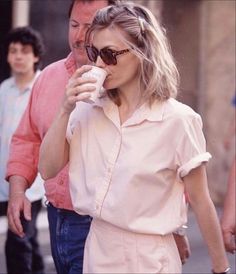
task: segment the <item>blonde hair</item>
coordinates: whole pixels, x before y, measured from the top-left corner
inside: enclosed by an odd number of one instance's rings
[[[91,42],[92,34],[97,31],[107,28],[119,28],[125,35],[124,40],[128,45],[132,51],[140,60],[140,87],[142,87],[142,94],[144,98],[152,102],[156,99],[161,100],[165,100],[171,97],[176,97],[179,81],[179,74],[172,56],[170,46],[164,31],[153,15],[150,10],[140,5],[129,2],[106,7],[97,12],[90,28],[87,33],[86,40],[87,43]],[[114,90],[108,90],[108,96],[118,104],[120,103],[119,94]]]

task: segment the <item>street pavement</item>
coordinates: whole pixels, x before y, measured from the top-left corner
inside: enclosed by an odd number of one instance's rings
[[[211,274],[211,266],[210,261],[205,244],[204,244],[197,224],[194,216],[191,210],[189,210],[189,217],[187,233],[188,235],[191,247],[191,255],[187,262],[183,268],[183,274]],[[52,258],[51,257],[49,240],[48,225],[47,220],[46,211],[47,210],[43,209],[38,219],[39,237],[41,248],[43,254],[46,267],[46,274],[56,274]],[[4,252],[5,234],[7,226],[6,218],[0,216],[0,274],[5,274],[6,272]],[[235,273],[235,262],[236,258],[235,255],[227,254],[231,265],[231,274]],[[218,214],[220,214],[221,210],[220,208],[217,208]]]

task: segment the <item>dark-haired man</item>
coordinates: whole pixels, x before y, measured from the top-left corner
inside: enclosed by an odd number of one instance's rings
[[[7,37],[6,45],[7,61],[10,67],[12,76],[4,81],[0,86],[0,216],[6,216],[9,196],[9,184],[5,180],[5,174],[7,161],[9,154],[9,145],[11,138],[19,123],[21,117],[27,106],[33,84],[40,73],[38,67],[43,53],[44,47],[40,34],[30,27],[21,27],[11,30]],[[32,185],[26,192],[26,196],[32,203],[31,211],[32,217],[30,221],[25,220],[22,216],[22,225],[26,236],[22,238],[8,229],[6,239],[5,250],[7,269],[7,273],[19,273],[23,274],[34,273],[43,273],[44,269],[43,259],[39,248],[39,244],[37,238],[37,232],[36,221],[40,210],[42,206],[42,198],[44,195],[43,181],[40,176],[37,176]],[[11,199],[15,199],[19,194],[18,192],[13,194]]]
[[[110,2],[106,0],[73,0],[69,14],[69,43],[71,52],[67,58],[54,63],[44,69],[34,86],[28,106],[17,130],[13,136],[10,153],[6,177],[10,184],[10,197],[8,211],[8,218],[10,227],[12,231],[23,238],[24,233],[19,216],[22,211],[27,220],[31,219],[30,204],[26,198],[24,192],[32,183],[37,173],[37,169],[40,143],[52,122],[64,95],[66,85],[68,81],[77,68],[88,62],[84,46],[85,34],[92,21],[94,15],[97,10],[106,6],[114,1]],[[52,254],[57,272],[62,274],[71,273],[82,273],[84,243],[89,230],[91,218],[88,216],[81,216],[73,211],[68,184],[68,171],[66,167],[54,178],[45,182],[45,189],[48,202],[48,215],[51,245]]]

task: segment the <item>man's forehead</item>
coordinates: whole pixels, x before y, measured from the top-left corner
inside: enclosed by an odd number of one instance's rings
[[[108,1],[106,0],[100,0],[98,1],[77,1],[74,3],[70,19],[82,23],[91,22],[97,10],[98,10],[108,5]]]

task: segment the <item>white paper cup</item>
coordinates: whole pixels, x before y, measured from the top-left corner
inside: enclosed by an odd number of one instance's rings
[[[92,92],[89,98],[82,100],[85,102],[90,103],[94,103],[97,98],[99,97],[100,93],[100,92],[102,88],[103,83],[107,75],[107,73],[105,70],[95,66],[93,66],[92,69],[84,73],[83,72],[82,78],[96,78],[97,82],[95,83],[87,83],[83,85],[87,85],[94,86],[96,87],[96,90]]]

